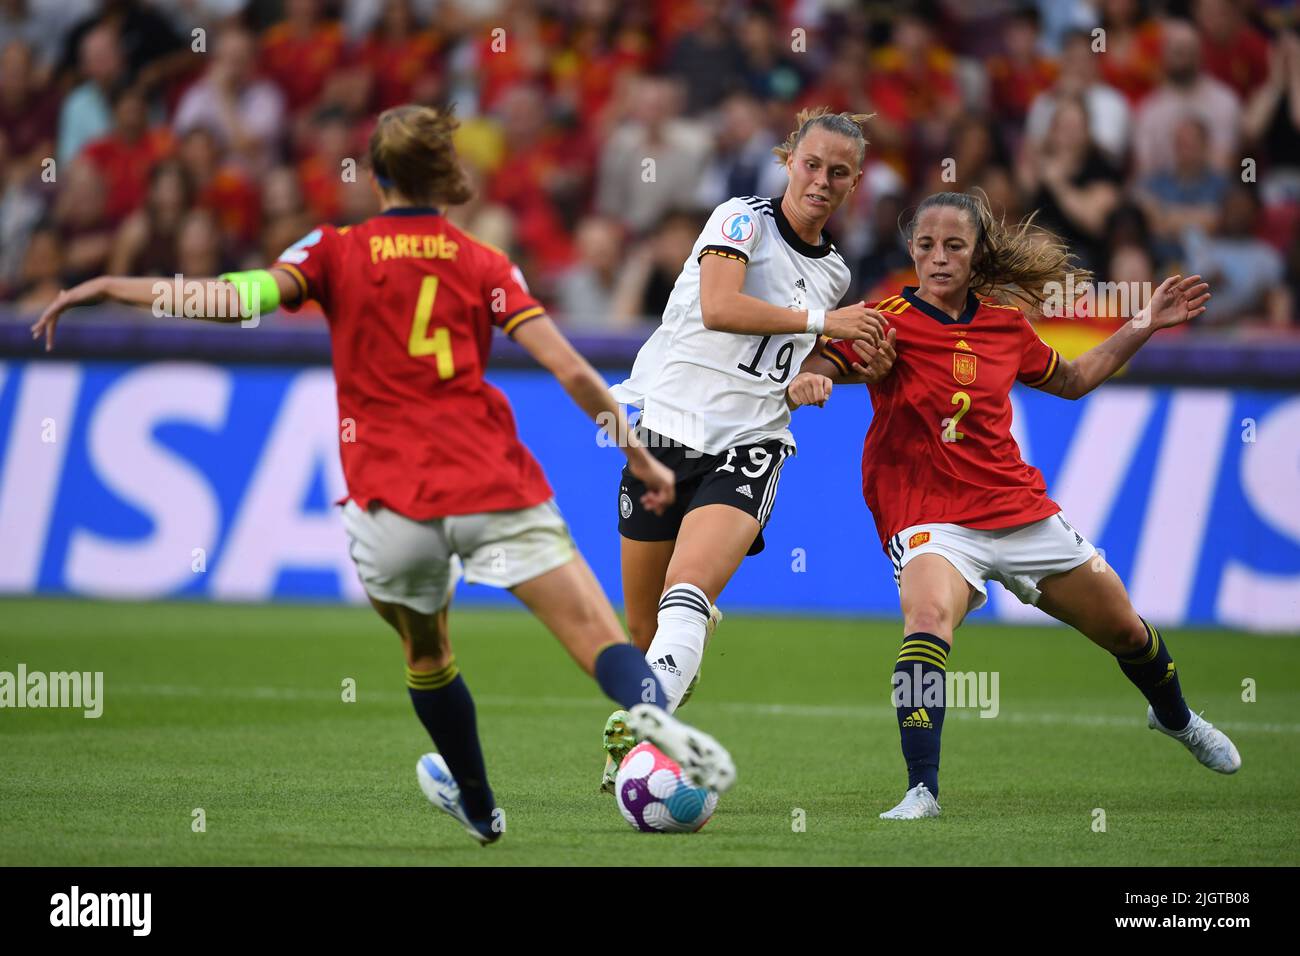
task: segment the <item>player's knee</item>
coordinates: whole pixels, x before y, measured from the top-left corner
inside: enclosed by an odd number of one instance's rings
[[[1141,652],[1146,646],[1149,635],[1141,619],[1134,615],[1131,620],[1118,621],[1110,630],[1110,650],[1114,653],[1121,656]]]
[[[910,634],[919,632],[933,634],[946,638],[951,634],[953,623],[951,612],[939,601],[923,601],[909,608],[905,616],[905,631]]]

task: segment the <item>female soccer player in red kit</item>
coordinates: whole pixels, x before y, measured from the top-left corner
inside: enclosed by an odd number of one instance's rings
[[[541,468],[517,436],[509,403],[484,377],[494,327],[511,336],[557,377],[572,399],[594,419],[617,423],[618,435],[630,435],[620,408],[600,377],[559,332],[506,256],[451,225],[437,207],[466,202],[472,193],[452,146],[455,118],[426,107],[404,106],[381,113],[368,150],[382,214],[350,227],[321,226],[285,251],[269,269],[185,281],[186,299],[201,295],[207,317],[228,322],[316,299],[329,319],[340,422],[340,450],[348,494],[342,511],[352,556],[374,609],[402,636],[410,697],[439,752],[421,757],[416,772],[427,797],[485,844],[503,832],[483,763],[472,698],[455,664],[448,633],[448,606],[455,583],[453,556],[460,557],[467,580],[509,589],[539,618],[610,697],[632,712],[632,730],[679,762],[697,783],[725,791],[735,777],[730,755],[711,737],[668,716],[662,688],[639,650],[629,643],[610,604],[573,543]],[[59,314],[69,307],[104,300],[157,307],[159,281],[151,278],[100,277],[61,293],[32,328],[51,347]],[[624,449],[630,470],[645,484],[644,506],[660,511],[674,500],[674,476],[632,438]]]
[[[1165,638],[1133,609],[1121,580],[1048,497],[1041,472],[1023,462],[1011,432],[1010,390],[1016,381],[1062,397],[1079,399],[1117,372],[1155,331],[1188,321],[1203,312],[1210,292],[1199,276],[1167,278],[1144,310],[1108,340],[1070,362],[1040,339],[1019,308],[988,298],[1003,290],[1041,306],[1054,282],[1064,289],[1071,258],[1060,242],[1025,223],[1010,228],[993,217],[984,197],[941,192],[922,201],[905,233],[920,284],[873,305],[896,333],[896,361],[889,376],[870,386],[873,414],[862,453],[863,491],[899,586],[905,636],[891,683],[909,779],[907,796],[881,818],[910,819],[938,815],[938,772],[946,664],[955,631],[967,613],[986,603],[985,581],[997,579],[1021,600],[1063,621],[1115,656],[1122,671],[1149,700],[1148,725],[1182,741],[1204,765],[1225,774],[1237,771],[1241,759],[1227,736],[1187,709],[1176,672]],[[795,404],[824,403],[835,380],[847,376],[856,354],[848,343],[833,343],[807,361],[789,389]],[[1075,272],[1077,287],[1092,277]]]

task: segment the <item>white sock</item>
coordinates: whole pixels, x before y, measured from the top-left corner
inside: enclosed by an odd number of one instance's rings
[[[663,705],[668,712],[673,713],[699,669],[703,654],[710,611],[710,601],[703,591],[694,585],[683,583],[669,588],[661,598],[658,615],[658,628],[645,658],[661,684],[668,699]]]

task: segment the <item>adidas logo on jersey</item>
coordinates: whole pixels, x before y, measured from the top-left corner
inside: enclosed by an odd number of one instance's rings
[[[660,658],[651,665],[652,668],[656,668],[677,676],[681,676],[681,671],[677,666],[671,654]]]
[[[954,346],[955,348],[967,351],[973,351],[973,349],[966,343],[964,339],[959,339]]]
[[[737,493],[742,494],[753,501],[753,493],[749,483],[740,486],[736,489]]]
[[[925,708],[920,708],[903,720],[902,724],[902,728],[911,728],[932,729],[934,726]]]
[[[795,284],[796,288],[806,291],[806,287],[804,279],[802,277],[797,279]]]

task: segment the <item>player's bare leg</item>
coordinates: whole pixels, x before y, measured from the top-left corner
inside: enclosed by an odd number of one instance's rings
[[[613,609],[584,559],[579,555],[563,565],[511,588],[514,593],[562,643],[580,667],[596,678],[605,692],[628,710],[627,726],[637,740],[648,739],[681,765],[695,783],[722,791],[728,788],[735,779],[735,768],[727,751],[710,736],[676,720],[663,708],[665,694],[639,649],[627,641]]]
[[[1163,635],[1138,615],[1120,578],[1099,555],[1072,570],[1047,577],[1039,582],[1039,608],[1072,627],[1115,656],[1122,671],[1148,700],[1148,725],[1182,742],[1202,764],[1220,773],[1233,773],[1240,768],[1241,758],[1228,736],[1188,708],[1181,694],[1178,673]]]
[[[881,819],[915,819],[940,815],[940,807],[937,801],[940,743],[945,707],[946,658],[953,642],[953,633],[964,619],[975,590],[946,558],[937,554],[920,554],[907,563],[900,576],[900,600],[904,621],[904,639],[892,676],[893,700],[899,724],[901,745],[908,772],[908,789],[900,804],[880,815]]]
[[[620,554],[625,618],[633,643],[644,652],[648,649],[657,629],[658,604],[664,589],[664,583],[675,546],[676,541],[639,541],[620,536]]]

